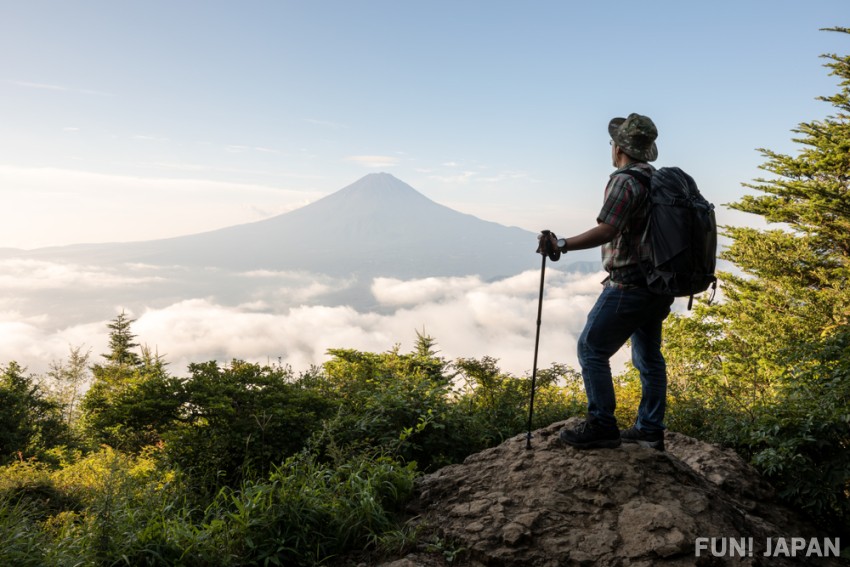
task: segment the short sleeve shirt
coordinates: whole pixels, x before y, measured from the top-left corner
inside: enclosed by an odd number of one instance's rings
[[[648,188],[632,176],[622,172],[628,169],[636,169],[649,177],[655,170],[649,163],[636,162],[619,169],[612,173],[605,191],[604,203],[596,221],[613,226],[618,232],[611,242],[602,245],[602,257],[603,267],[614,282],[629,285],[640,284],[644,279],[640,263],[649,260],[650,256],[645,237],[648,215]]]

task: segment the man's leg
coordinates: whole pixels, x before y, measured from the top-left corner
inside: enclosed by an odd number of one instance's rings
[[[642,392],[635,426],[621,433],[622,442],[636,443],[659,450],[664,451],[664,419],[666,407],[667,380],[665,360],[661,352],[662,332],[662,323],[669,313],[672,298],[656,296],[647,300],[646,321],[632,334],[632,361],[640,376]]]
[[[623,324],[623,319],[618,312],[622,307],[624,291],[613,288],[605,287],[588,316],[586,324],[578,340],[577,352],[588,401],[588,415],[605,427],[616,427],[616,419],[614,415],[616,404],[610,364],[610,359],[626,342],[634,329]]]
[[[666,407],[667,380],[666,369],[666,363],[661,351],[662,333],[662,323],[666,314],[662,318],[656,315],[644,325],[637,329],[631,338],[632,358],[633,365],[639,372],[642,389],[642,394],[637,417],[636,425],[641,431],[649,433],[663,431],[664,427],[663,423]]]
[[[616,404],[610,365],[610,359],[625,343],[634,330],[633,320],[634,306],[640,304],[631,299],[628,291],[605,287],[588,316],[587,322],[578,342],[578,355],[588,401],[588,418],[574,429],[563,429],[559,435],[560,441],[575,448],[581,449],[618,447],[621,442],[620,433],[614,414]]]

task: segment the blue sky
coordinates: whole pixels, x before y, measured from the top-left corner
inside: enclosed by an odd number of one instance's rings
[[[70,243],[139,240],[191,233],[265,218],[301,206],[377,170],[390,172],[436,201],[483,218],[536,231],[545,227],[569,235],[592,226],[611,167],[606,126],[609,118],[635,112],[650,115],[659,127],[659,165],[678,165],[692,173],[708,198],[720,205],[743,195],[741,184],[760,174],[759,146],[794,153],[791,129],[801,122],[825,117],[833,108],[814,99],[837,89],[818,55],[850,52],[848,37],[818,28],[850,25],[850,4],[845,0],[655,1],[651,2],[495,1],[148,1],[29,1],[0,1],[0,192],[0,247],[29,248]],[[752,220],[721,211],[721,221],[740,223]]]

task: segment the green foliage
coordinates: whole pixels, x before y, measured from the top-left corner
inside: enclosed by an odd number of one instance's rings
[[[26,539],[17,535],[18,546],[0,546],[0,564],[49,565],[112,564],[136,545],[137,536],[169,506],[174,504],[173,473],[156,467],[152,458],[147,455],[136,457],[121,454],[106,448],[55,472],[36,462],[22,462],[0,469],[0,533],[12,533],[16,524],[26,529]]]
[[[168,460],[191,476],[199,485],[211,490],[239,481],[243,473],[264,474],[274,464],[301,450],[310,436],[321,428],[322,420],[333,415],[334,405],[318,392],[298,385],[288,368],[265,366],[234,360],[230,365],[222,367],[215,362],[189,365],[190,376],[182,386],[179,417],[163,436]]]
[[[224,489],[207,512],[206,527],[220,547],[216,556],[224,560],[223,564],[316,565],[341,553],[373,548],[378,544],[380,535],[396,527],[395,513],[406,502],[412,492],[415,469],[410,465],[404,467],[388,457],[371,457],[365,454],[344,461],[322,464],[309,454],[302,454],[291,458],[270,474],[266,482],[245,484],[239,491]]]
[[[738,266],[740,273],[721,273],[724,302],[711,306],[700,305],[691,318],[673,317],[667,323],[665,345],[671,379],[670,423],[683,431],[734,446],[772,480],[787,503],[809,512],[822,524],[834,529],[839,523],[850,524],[850,419],[848,411],[850,335],[847,331],[850,316],[850,146],[850,56],[825,55],[831,74],[839,78],[840,92],[820,99],[833,105],[837,113],[821,120],[804,123],[794,130],[803,149],[794,157],[762,149],[766,162],[761,168],[774,175],[747,185],[761,194],[745,196],[730,207],[759,216],[780,228],[724,227],[731,244],[721,256]],[[847,34],[850,29],[836,28],[829,30]]]
[[[417,462],[422,469],[448,464],[466,455],[474,445],[468,437],[470,420],[451,402],[451,377],[446,375],[447,365],[443,360],[435,356],[426,338],[420,336],[419,348],[411,354],[401,354],[397,348],[382,354],[368,353],[347,349],[336,349],[329,351],[334,357],[325,364],[320,387],[338,407],[336,416],[327,423],[322,435],[313,441],[315,446],[330,443],[336,446],[371,446],[394,452],[406,460]]]
[[[495,359],[487,356],[480,359],[459,359],[456,363],[459,373],[465,384],[463,395],[457,402],[477,421],[478,438],[476,445],[480,448],[489,447],[527,430],[531,387],[531,378],[518,378],[500,370]],[[585,398],[581,389],[581,376],[573,370],[563,365],[556,364],[549,368],[538,370],[536,377],[535,403],[532,428],[536,429],[572,415],[582,415],[585,410]]]
[[[68,441],[69,433],[62,419],[60,406],[47,398],[32,376],[26,375],[25,370],[14,361],[4,367],[0,367],[0,445],[0,465],[22,458],[41,455],[46,450]]]
[[[743,444],[751,455],[753,461],[779,488],[782,497],[816,518],[834,521],[847,521],[850,514],[848,495],[850,483],[850,384],[850,333],[845,329],[839,334],[832,337],[818,348],[818,365],[812,365],[802,356],[803,363],[791,369],[792,375],[783,385],[775,403],[767,411],[760,413],[754,424],[746,431],[748,435]]]
[[[185,401],[182,381],[168,375],[163,365],[143,363],[138,366],[117,365],[95,366],[93,370],[94,380],[84,397],[81,405],[83,430],[95,445],[106,445],[130,452],[139,452],[146,446],[159,443],[165,433],[171,429]]]
[[[398,348],[379,354],[343,349],[330,350],[333,358],[324,365],[320,386],[339,405],[337,414],[314,441],[317,446],[380,447],[418,465],[421,470],[427,471],[462,460],[467,456],[527,430],[531,379],[520,379],[500,371],[494,358],[460,359],[452,365],[435,355],[433,339],[419,334],[419,341],[413,353],[401,354]],[[538,371],[533,428],[537,428],[583,412],[584,399],[577,386],[580,381],[575,372],[561,365]],[[556,385],[563,382],[569,385],[565,388]]]
[[[79,424],[81,413],[80,407],[84,390],[90,379],[89,363],[90,351],[84,353],[81,347],[71,347],[67,360],[54,361],[50,364],[50,369],[47,374],[48,379],[48,387],[55,400],[62,406],[62,417],[69,429],[75,430]]]
[[[109,341],[110,352],[101,356],[107,360],[110,365],[119,366],[138,366],[142,364],[142,359],[132,349],[140,346],[135,341],[136,337],[131,331],[130,326],[136,320],[128,319],[123,310],[112,322],[107,325],[110,330]]]
[[[133,323],[122,311],[109,326],[111,353],[102,355],[108,361],[104,364],[97,364],[92,367],[93,380],[80,405],[80,423],[83,433],[94,446],[105,445],[131,452],[140,452],[143,448],[160,442],[164,433],[172,426],[184,401],[181,381],[170,376],[166,370],[164,361],[159,356],[152,356],[148,349],[142,349],[142,357],[130,350],[138,345],[129,326]],[[59,379],[68,378],[62,366],[53,370]],[[73,350],[69,367],[77,374],[76,363]]]
[[[324,463],[305,453],[295,456],[260,480],[243,482],[239,488],[223,488],[204,509],[192,508],[177,488],[179,476],[161,467],[153,455],[130,456],[106,448],[56,472],[34,463],[21,463],[0,469],[0,533],[4,543],[0,548],[0,565],[222,565],[318,565],[339,554],[378,548],[384,534],[398,532],[397,513],[411,494],[416,473],[413,465],[403,466],[386,456],[365,453],[349,459]]]
[[[0,539],[3,543],[0,547],[0,560],[3,564],[24,567],[40,567],[46,564],[44,560],[46,538],[38,528],[38,521],[29,504],[25,501],[10,499],[0,499]]]

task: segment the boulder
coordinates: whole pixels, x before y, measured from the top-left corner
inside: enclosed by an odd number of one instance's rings
[[[620,567],[746,565],[842,565],[841,560],[787,555],[764,557],[770,543],[780,538],[823,538],[798,515],[777,503],[771,486],[733,452],[675,433],[667,433],[665,453],[627,443],[616,449],[577,450],[557,442],[559,429],[575,425],[572,419],[535,431],[529,451],[524,434],[468,458],[462,464],[452,465],[420,478],[410,510],[423,529],[443,544],[443,556],[451,552],[462,559],[452,565],[520,567],[605,566]],[[413,555],[386,566],[433,567],[435,558]]]

